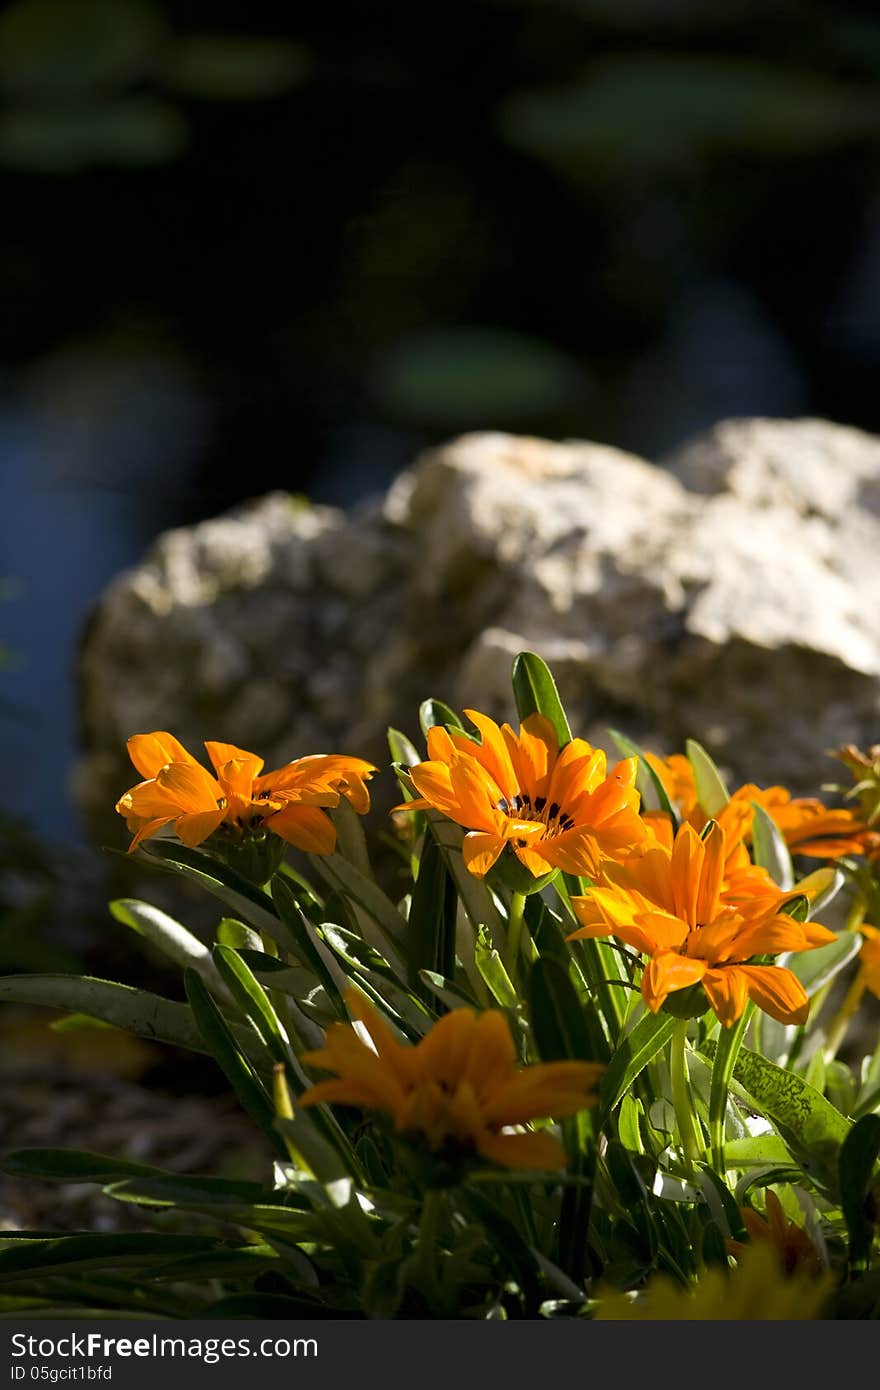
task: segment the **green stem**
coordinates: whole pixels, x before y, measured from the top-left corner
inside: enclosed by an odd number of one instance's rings
[[[687,1019],[679,1019],[676,1023],[671,1041],[670,1067],[674,1108],[681,1144],[689,1168],[701,1154],[702,1145],[692,1104],[686,1057]]]
[[[511,897],[508,921],[508,933],[504,964],[510,979],[516,983],[526,902],[526,894],[514,892]]]
[[[852,1018],[858,1008],[866,987],[864,969],[860,966],[837,1013],[829,1025],[827,1039],[824,1054],[826,1063],[834,1059],[844,1039]]]
[[[422,1291],[431,1306],[435,1307],[440,1298],[440,1282],[438,1260],[439,1238],[445,1212],[445,1192],[438,1188],[428,1188],[425,1194],[419,1226],[415,1266]]]
[[[729,1028],[722,1028],[713,1059],[709,1106],[709,1133],[713,1164],[720,1177],[725,1175],[725,1147],[724,1134],[730,1081],[748,1022],[754,1010],[754,1006],[750,1000],[741,1017]]]

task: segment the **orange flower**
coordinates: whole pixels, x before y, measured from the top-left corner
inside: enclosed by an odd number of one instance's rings
[[[859,974],[862,985],[880,999],[880,930],[872,926],[863,923],[859,929],[864,938],[864,942],[859,957]]]
[[[732,904],[725,900],[726,841],[723,830],[715,823],[703,840],[687,823],[678,831],[671,851],[659,845],[630,856],[624,864],[604,863],[601,884],[571,901],[581,926],[570,939],[612,934],[649,958],[642,976],[642,995],[647,1006],[656,1013],[671,993],[700,983],[721,1023],[728,1027],[741,1015],[748,998],[780,1022],[799,1023],[806,1019],[810,1001],[795,974],[781,966],[750,963],[753,957],[814,948],[836,939],[833,933],[815,923],[800,923],[779,911],[788,895],[745,897]]]
[[[868,825],[850,808],[829,808],[816,798],[793,798],[785,786],[775,785],[765,788],[749,783],[735,789],[728,802],[715,817],[730,839],[739,838],[750,841],[754,813],[752,802],[760,804],[774,820],[792,853],[827,859],[837,859],[845,855],[866,853],[876,844],[880,847],[880,834],[872,834]],[[671,800],[678,808],[684,820],[701,831],[709,820],[698,804],[695,778],[689,760],[679,754],[664,760],[649,752],[645,757],[661,781]]]
[[[462,846],[465,862],[474,876],[484,877],[508,845],[533,877],[557,870],[594,876],[604,856],[616,855],[644,840],[646,834],[638,814],[639,795],[634,786],[638,759],[632,758],[619,763],[607,774],[605,753],[576,738],[560,750],[553,724],[539,713],[526,718],[517,736],[509,724],[501,726],[475,710],[464,711],[482,736],[479,744],[461,732],[437,726],[428,730],[428,759],[409,770],[420,799],[403,804],[398,810],[436,809],[468,830]]]
[[[364,760],[337,755],[302,757],[271,773],[262,775],[263,759],[227,743],[205,742],[216,775],[211,775],[172,734],[162,731],[132,736],[126,743],[133,764],[145,780],[128,790],[115,805],[134,837],[129,852],[170,823],[185,845],[196,847],[222,826],[239,837],[265,829],[308,853],[331,854],[335,847],[335,828],[322,808],[336,806],[343,794],[360,814],[368,811],[370,802],[366,781],[377,770]]]
[[[518,1067],[515,1047],[504,1015],[495,1009],[478,1014],[469,1008],[456,1009],[441,1018],[415,1047],[398,1043],[385,1021],[362,994],[350,989],[345,996],[347,1005],[366,1030],[372,1045],[368,1045],[351,1025],[333,1023],[327,1031],[325,1048],[303,1055],[304,1063],[337,1073],[335,1079],[318,1082],[297,1099],[300,1107],[329,1102],[386,1112],[399,1132],[416,1137],[434,1151],[471,1151],[492,1162],[511,1168],[545,1169],[566,1167],[566,1153],[557,1139],[544,1132],[514,1132],[509,1129],[539,1117],[563,1118],[597,1103],[591,1092],[604,1068],[599,1063],[564,1061]]]
[[[823,1271],[823,1263],[820,1254],[807,1232],[787,1216],[778,1197],[768,1188],[765,1192],[765,1217],[751,1207],[740,1207],[740,1213],[750,1239],[746,1242],[729,1239],[725,1242],[728,1253],[740,1258],[752,1243],[765,1243],[773,1248],[786,1275],[801,1274],[819,1276]]]

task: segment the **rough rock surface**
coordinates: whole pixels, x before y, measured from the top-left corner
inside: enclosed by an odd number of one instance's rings
[[[335,749],[384,759],[384,729],[390,722],[417,736],[417,705],[429,694],[510,717],[509,661],[520,648],[536,649],[550,662],[577,730],[608,748],[609,724],[671,752],[689,735],[702,740],[734,777],[810,790],[837,771],[823,751],[844,741],[874,742],[880,734],[880,438],[823,421],[742,419],[723,422],[656,466],[615,449],[586,442],[557,443],[493,433],[468,435],[422,457],[381,498],[345,513],[270,495],[217,519],[161,536],[141,565],[109,586],[84,634],[79,675],[84,754],[75,778],[79,800],[95,820],[133,779],[123,749],[131,732],[169,727],[195,750],[206,736],[264,752],[270,764],[304,753]]]

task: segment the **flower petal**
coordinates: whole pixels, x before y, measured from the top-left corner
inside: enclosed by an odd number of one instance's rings
[[[496,1134],[486,1131],[477,1138],[477,1148],[482,1156],[499,1165],[513,1169],[557,1170],[567,1167],[567,1155],[561,1143],[554,1137],[544,1132],[513,1134]]]
[[[173,735],[166,731],[158,731],[148,734],[135,734],[127,740],[127,749],[132,762],[143,778],[153,779],[163,767],[172,762],[196,763],[196,759],[187,750]]]
[[[266,828],[297,848],[309,854],[329,855],[334,852],[336,844],[336,830],[328,816],[319,808],[295,802],[285,806],[265,821]]]

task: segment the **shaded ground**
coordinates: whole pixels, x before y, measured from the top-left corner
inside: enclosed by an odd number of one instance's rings
[[[272,1156],[261,1134],[243,1113],[212,1064],[144,1045],[113,1030],[97,1030],[91,1034],[51,1033],[44,1014],[36,1021],[15,1010],[15,1025],[0,1030],[0,1090],[2,1097],[0,1152],[23,1148],[72,1148],[120,1156],[181,1172],[265,1180],[271,1175]],[[143,1207],[128,1206],[104,1196],[95,1185],[42,1183],[0,1174],[0,1230],[24,1229],[114,1231],[147,1227],[163,1220]]]

